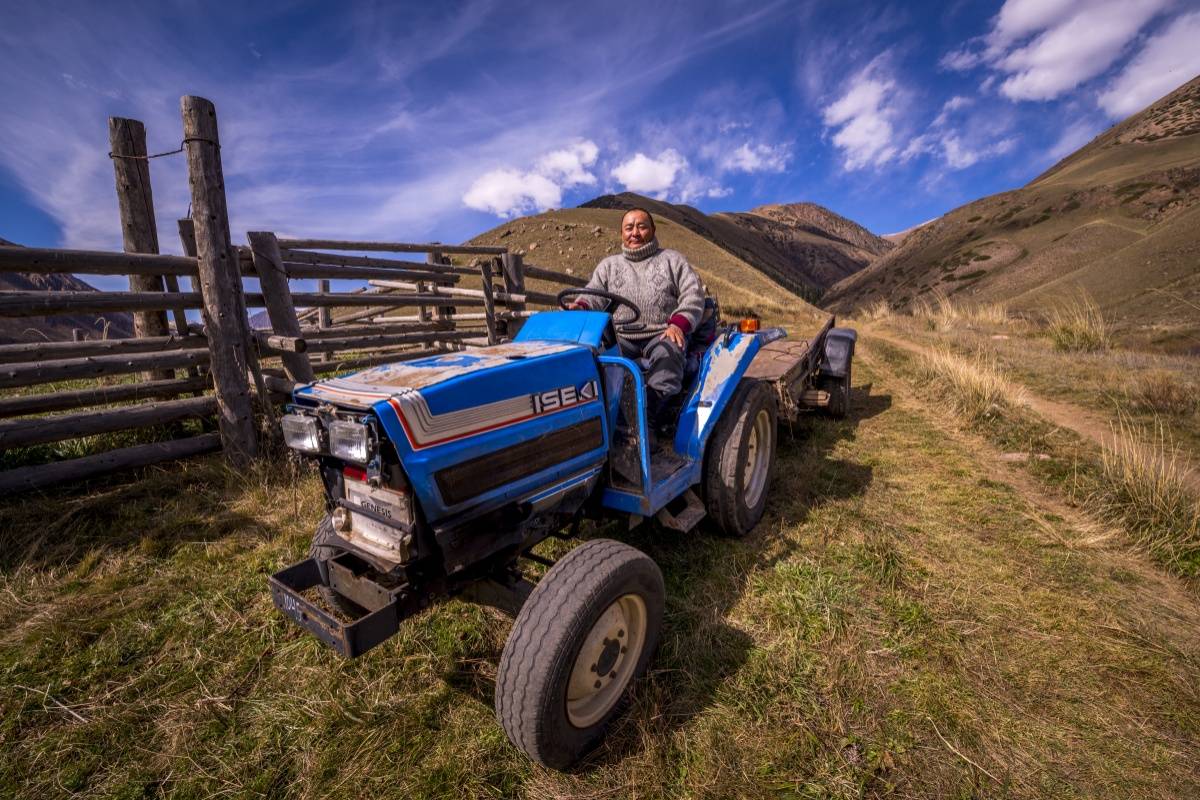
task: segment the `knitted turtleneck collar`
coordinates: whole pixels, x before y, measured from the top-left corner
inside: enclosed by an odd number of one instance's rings
[[[637,249],[630,249],[622,245],[622,252],[625,258],[632,262],[642,261],[656,254],[660,248],[656,237]]]

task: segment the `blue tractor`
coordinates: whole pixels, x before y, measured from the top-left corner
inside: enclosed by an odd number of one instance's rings
[[[826,325],[811,340],[790,340],[781,328],[758,329],[754,320],[717,328],[711,342],[696,351],[671,433],[651,429],[640,365],[620,356],[610,312],[562,310],[533,314],[510,342],[367,369],[299,387],[281,425],[288,446],[317,460],[326,491],[328,513],[316,531],[309,558],[270,576],[274,604],[295,622],[346,657],[356,657],[395,634],[403,621],[442,598],[454,596],[500,608],[516,617],[497,671],[495,714],[513,744],[542,765],[565,769],[598,744],[635,678],[646,671],[660,637],[665,583],[656,564],[641,551],[612,539],[590,539],[553,563],[531,551],[545,538],[575,535],[581,520],[620,517],[633,524],[654,516],[665,527],[687,532],[707,516],[723,534],[742,537],[758,523],[767,501],[777,444],[777,420],[816,407],[838,416],[847,413],[855,331]],[[525,558],[550,567],[535,585],[521,574]],[[558,295],[597,294],[641,314],[626,298],[592,290],[570,289]]]

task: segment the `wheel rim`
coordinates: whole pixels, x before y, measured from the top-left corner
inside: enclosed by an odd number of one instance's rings
[[[640,659],[645,643],[647,624],[647,612],[644,600],[636,594],[627,594],[614,601],[596,620],[580,648],[571,673],[567,691],[567,714],[572,726],[585,728],[598,722],[614,707],[626,688]]]
[[[752,508],[758,505],[764,491],[770,466],[772,433],[770,415],[766,409],[760,409],[754,420],[747,444],[746,457],[743,472],[744,495],[747,505]]]

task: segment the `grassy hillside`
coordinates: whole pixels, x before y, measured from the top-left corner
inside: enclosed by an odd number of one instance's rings
[[[881,299],[900,309],[942,291],[955,299],[974,302],[1007,301],[1017,309],[1043,312],[1084,293],[1094,297],[1122,335],[1171,349],[1200,349],[1200,87],[1199,77],[1072,154],[1025,187],[978,200],[910,233],[900,246],[863,271],[836,284],[822,300],[835,311],[867,306]]]
[[[862,227],[819,206],[807,203],[763,206],[748,212],[724,212],[708,215],[690,206],[672,204],[631,193],[600,196],[582,207],[624,209],[636,206],[647,208],[658,218],[669,219],[690,230],[759,270],[779,284],[808,298],[815,298],[835,282],[860,270],[892,246]]]
[[[617,209],[578,208],[552,211],[511,221],[471,239],[472,244],[505,245],[515,252],[524,252],[527,263],[588,277],[598,262],[607,256],[621,252],[618,230],[623,211]],[[697,270],[710,292],[719,299],[728,316],[753,311],[773,320],[792,315],[812,322],[824,319],[824,314],[753,267],[690,229],[667,218],[657,218],[658,239],[663,246],[679,250]],[[557,292],[561,286],[531,282],[531,287]]]

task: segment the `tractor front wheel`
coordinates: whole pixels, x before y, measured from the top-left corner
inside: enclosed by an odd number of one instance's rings
[[[767,383],[750,380],[740,384],[713,433],[705,455],[704,498],[708,515],[725,534],[738,537],[744,536],[757,524],[764,511],[774,466],[777,441],[777,406],[775,396]]]
[[[645,672],[658,642],[662,621],[665,591],[661,572],[651,558],[626,544],[600,539],[586,542],[558,561],[542,578],[519,613],[503,652],[497,675],[495,701],[497,718],[512,743],[539,764],[560,770],[568,768],[601,742],[608,724],[623,710],[631,683]]]

